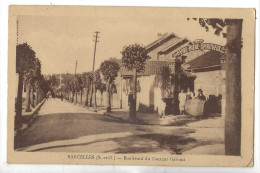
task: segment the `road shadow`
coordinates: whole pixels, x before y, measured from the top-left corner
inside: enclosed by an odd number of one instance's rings
[[[17,134],[14,138],[14,149],[17,149],[27,147],[33,145],[55,141],[63,140],[74,139],[84,136],[90,135],[110,133],[127,132],[135,130],[135,127],[130,125],[131,124],[120,125],[121,121],[117,121],[109,117],[105,116],[101,114],[79,113],[61,113],[59,114],[49,114],[42,116],[38,116],[30,126],[30,127],[20,134]]]
[[[186,131],[188,132],[183,132],[183,134],[182,135],[164,134],[160,134],[156,133],[137,135],[125,138],[118,138],[112,139],[115,141],[114,142],[118,143],[118,148],[111,150],[105,152],[107,153],[111,153],[109,152],[120,154],[126,154],[151,153],[162,152],[166,151],[171,153],[172,154],[181,154],[185,151],[195,148],[199,146],[218,144],[222,144],[223,142],[218,141],[214,140],[199,140],[188,136],[189,133],[194,133],[190,131]]]
[[[108,119],[108,121],[113,120],[123,123],[126,123],[140,125],[160,125],[160,120],[159,122],[160,117],[157,114],[153,113],[149,113],[137,112],[136,117],[134,118],[130,118],[129,115],[129,111],[119,110],[114,109],[111,113],[104,113],[104,115],[105,115],[111,118],[112,119]]]

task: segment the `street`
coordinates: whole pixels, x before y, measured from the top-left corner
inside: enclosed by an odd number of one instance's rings
[[[15,149],[18,151],[32,151],[51,152],[77,152],[100,153],[146,153],[177,154],[224,154],[224,128],[220,125],[214,125],[222,121],[222,119],[205,119],[200,121],[194,122],[180,126],[168,126],[131,123],[109,116],[103,114],[103,112],[94,112],[82,106],[57,99],[49,98],[40,109],[38,117],[28,128],[25,132],[20,135],[15,137]]]

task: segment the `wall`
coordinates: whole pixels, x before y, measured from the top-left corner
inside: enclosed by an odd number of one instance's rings
[[[208,97],[209,95],[213,95],[217,96],[220,94],[222,94],[222,87],[225,83],[224,82],[224,72],[221,70],[215,70],[215,71],[197,72],[193,73],[197,76],[194,82],[194,91],[196,94],[198,89],[202,89],[205,96]]]
[[[202,89],[204,94],[208,99],[209,95],[212,95],[217,96],[221,95],[222,96],[221,103],[221,113],[224,117],[225,115],[226,97],[225,89],[226,91],[225,84],[225,71],[223,70],[216,70],[214,71],[200,72],[196,72],[195,75],[197,76],[194,82],[194,89],[196,95],[197,93],[197,89]]]

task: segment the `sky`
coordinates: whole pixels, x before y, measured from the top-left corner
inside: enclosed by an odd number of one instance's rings
[[[113,57],[121,59],[121,55],[120,52],[124,46],[135,43],[146,45],[156,40],[158,33],[175,33],[178,37],[187,38],[192,41],[196,39],[204,39],[204,42],[208,42],[225,45],[225,40],[221,36],[217,36],[212,32],[206,32],[204,28],[201,27],[197,21],[190,20],[188,21],[180,16],[161,16],[149,14],[141,17],[137,15],[125,15],[121,12],[120,14],[110,14],[99,16],[92,15],[86,16],[54,16],[48,15],[44,16],[34,15],[18,16],[19,26],[18,43],[22,43],[27,42],[33,49],[36,53],[37,58],[39,58],[42,64],[42,74],[75,73],[75,62],[78,61],[77,73],[80,73],[92,70],[94,49],[94,32],[98,31],[100,32],[97,45],[95,69],[99,68],[101,63],[105,60]]]

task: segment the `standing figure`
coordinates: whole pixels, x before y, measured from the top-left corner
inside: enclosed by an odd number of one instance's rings
[[[185,99],[189,100],[194,98],[194,93],[189,89],[191,88],[187,88],[187,94],[186,92],[187,98]]]
[[[131,90],[128,96],[128,103],[130,114],[133,113],[133,112],[135,108],[134,107],[134,103],[133,94]]]
[[[204,95],[202,90],[200,89],[198,89],[198,95],[194,98],[206,101],[206,99],[205,95]]]
[[[181,116],[182,115],[184,115],[184,109],[186,101],[186,94],[182,88],[181,91],[178,96],[179,102],[179,107]]]

